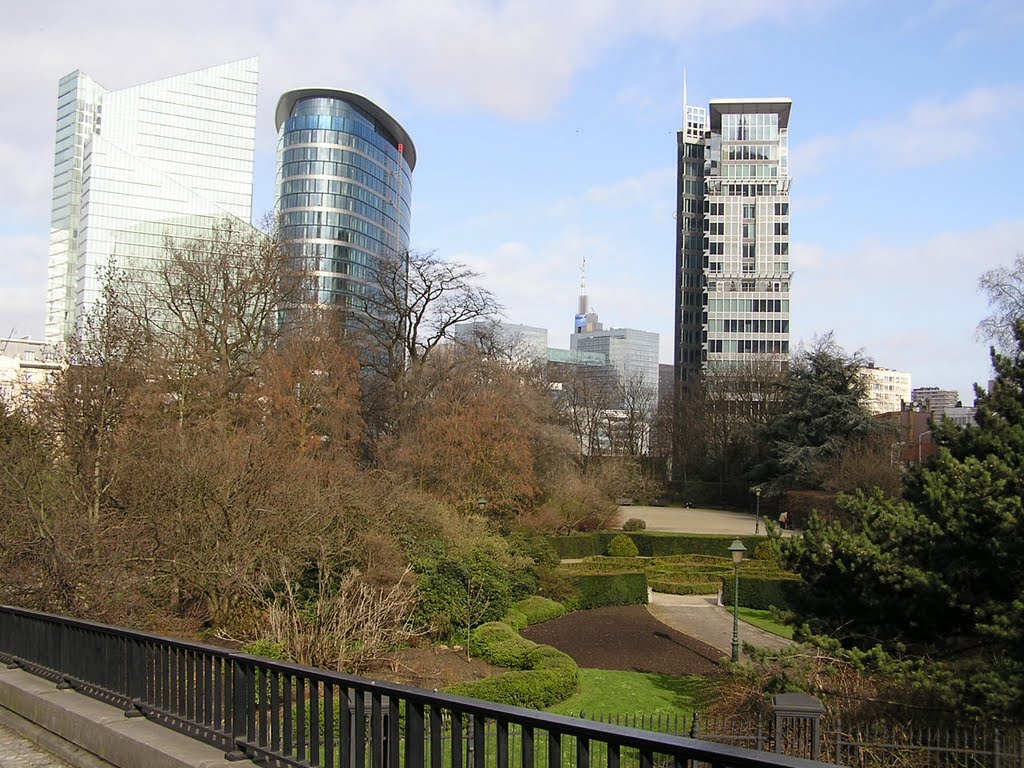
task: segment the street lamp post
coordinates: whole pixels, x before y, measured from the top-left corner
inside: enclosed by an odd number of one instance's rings
[[[734,582],[734,616],[731,660],[735,663],[739,662],[740,655],[739,650],[738,621],[738,576],[740,563],[746,550],[746,548],[738,538],[729,546],[728,550],[731,554],[734,564],[735,579]]]
[[[755,535],[759,535],[759,524],[760,520],[759,505],[761,493],[761,490],[758,486],[755,490],[756,505],[755,518]]]

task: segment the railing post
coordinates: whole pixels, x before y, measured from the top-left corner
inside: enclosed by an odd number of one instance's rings
[[[225,754],[225,759],[234,761],[248,759],[243,747],[244,742],[249,736],[249,702],[248,679],[245,667],[240,659],[232,656],[231,661],[230,690],[231,712],[230,732],[233,749]]]
[[[125,692],[128,702],[124,713],[125,717],[140,717],[144,715],[139,706],[144,696],[145,660],[141,640],[127,638],[124,640],[125,646],[125,652],[122,660],[125,665]]]
[[[818,699],[802,694],[779,694],[773,698],[773,709],[775,716],[775,752],[818,760],[821,752],[821,720],[824,713],[824,706]],[[784,751],[784,742],[789,748]]]
[[[60,678],[56,687],[60,690],[71,689],[73,686],[69,678],[69,669],[71,662],[71,648],[72,644],[67,636],[70,631],[68,624],[62,622],[57,625],[58,628],[56,634],[58,667],[57,672]]]

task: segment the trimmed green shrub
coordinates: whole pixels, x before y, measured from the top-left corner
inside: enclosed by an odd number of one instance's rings
[[[518,632],[526,628],[529,624],[529,623],[525,614],[513,607],[502,619],[502,622],[508,625]]]
[[[471,635],[470,651],[490,663],[518,670],[483,680],[458,684],[447,689],[446,692],[514,706],[542,709],[562,701],[575,693],[578,688],[578,667],[572,658],[551,646],[540,645],[521,637],[508,624],[493,622],[479,626]]]
[[[472,655],[495,665],[507,668],[520,670],[530,668],[529,653],[537,644],[523,637],[509,625],[502,622],[489,622],[478,627],[471,633],[469,641],[469,650]]]
[[[520,612],[524,615],[528,626],[538,624],[561,616],[566,613],[565,607],[560,603],[542,596],[536,595],[524,599],[518,602],[513,606],[513,610]]]
[[[743,607],[766,610],[773,606],[784,610],[790,608],[792,595],[801,588],[801,581],[794,575],[787,574],[771,576],[745,575],[741,572],[739,583],[739,605]],[[734,601],[733,597],[734,579],[724,578],[723,602],[727,605],[732,605]]]
[[[584,573],[572,572],[567,575],[581,593],[575,608],[588,609],[608,606],[623,605],[647,604],[648,588],[646,575],[642,572],[606,573]]]
[[[645,530],[647,526],[646,521],[639,518],[631,518],[626,520],[622,527],[624,531],[638,531]]]
[[[639,552],[637,547],[630,537],[624,534],[619,534],[608,544],[607,554],[612,557],[632,558],[638,556]]]
[[[480,699],[506,705],[542,710],[561,702],[575,694],[578,689],[578,668],[573,661],[572,666],[512,672],[478,681],[458,684],[447,689],[447,693]]]

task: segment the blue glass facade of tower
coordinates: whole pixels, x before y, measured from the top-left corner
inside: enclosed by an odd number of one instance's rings
[[[281,96],[275,112],[279,138],[277,211],[283,240],[315,276],[313,303],[358,311],[373,279],[373,270],[385,259],[405,259],[409,248],[411,175],[416,159],[414,146],[407,132],[389,114],[363,96],[345,91],[318,88],[291,91]]]

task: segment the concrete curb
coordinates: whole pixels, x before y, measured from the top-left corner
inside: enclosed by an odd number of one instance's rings
[[[221,768],[256,765],[250,761],[231,762],[225,759],[221,750],[142,718],[126,718],[122,710],[71,690],[58,690],[54,683],[19,669],[0,669],[0,715],[7,726],[64,760],[82,768],[136,768]]]

